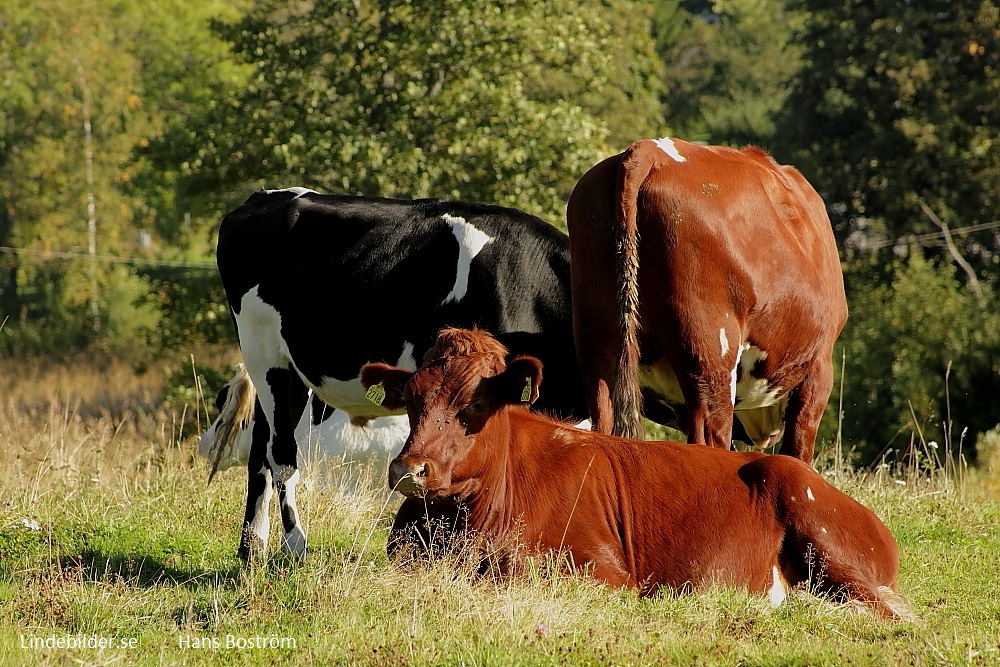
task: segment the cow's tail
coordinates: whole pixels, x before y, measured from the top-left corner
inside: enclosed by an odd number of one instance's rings
[[[652,160],[641,149],[641,144],[633,144],[624,154],[619,167],[616,194],[616,268],[620,353],[612,396],[614,419],[613,433],[626,438],[644,439],[641,418],[642,401],[638,378],[639,346],[638,342],[639,314],[638,276],[639,264],[637,220],[638,195],[653,166]]]
[[[212,464],[209,480],[210,483],[217,472],[238,463],[245,463],[244,452],[238,451],[241,432],[249,427],[254,411],[256,399],[256,390],[244,365],[240,363],[235,377],[230,381],[228,394],[222,407],[214,440],[210,445],[208,457]]]

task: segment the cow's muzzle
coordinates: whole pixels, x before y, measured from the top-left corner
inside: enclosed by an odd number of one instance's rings
[[[388,483],[391,488],[407,496],[423,496],[429,491],[435,489],[434,480],[438,477],[434,474],[435,470],[434,463],[427,459],[408,460],[404,461],[397,458],[390,463],[388,475]]]

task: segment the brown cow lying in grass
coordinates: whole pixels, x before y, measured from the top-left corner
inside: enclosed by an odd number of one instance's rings
[[[450,329],[443,330],[416,373],[378,363],[362,367],[362,382],[390,409],[406,408],[412,430],[400,454],[390,463],[389,484],[408,497],[389,542],[399,542],[398,532],[412,525],[418,496],[428,500],[433,513],[453,519],[459,504],[468,512],[459,527],[497,542],[517,541],[525,554],[564,550],[577,565],[589,564],[591,574],[612,586],[632,587],[647,595],[664,586],[675,588],[720,583],[767,593],[777,605],[792,587],[804,583],[839,600],[861,602],[883,617],[900,618],[903,612],[894,606],[898,556],[894,537],[871,511],[830,485],[804,462],[787,456],[733,451],[669,442],[642,442],[581,430],[527,410],[538,395],[542,366],[536,358],[520,356],[505,364],[506,349],[484,331]]]

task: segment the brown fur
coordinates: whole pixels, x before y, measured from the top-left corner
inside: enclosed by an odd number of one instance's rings
[[[818,423],[832,388],[832,347],[847,317],[842,273],[830,223],[821,198],[794,168],[778,165],[765,151],[696,145],[673,140],[684,162],[671,158],[654,142],[642,141],[596,165],[580,179],[568,203],[567,218],[570,235],[574,335],[595,431],[641,437],[638,363],[673,372],[683,398],[681,426],[690,442],[730,448],[734,408],[731,398],[731,376],[744,343],[768,354],[751,372],[787,403],[787,411],[777,418],[749,419],[766,413],[747,408],[743,420],[756,444],[764,445],[779,437],[782,418],[787,420],[781,452],[810,462]],[[720,345],[720,328],[726,331],[727,346]]]
[[[421,513],[446,522],[449,531],[473,534],[493,544],[520,545],[499,561],[511,564],[526,555],[564,550],[574,562],[611,586],[631,587],[646,595],[666,586],[677,591],[717,582],[764,593],[774,587],[775,567],[786,586],[806,585],[844,601],[856,601],[887,618],[899,618],[893,601],[898,567],[897,547],[890,533],[873,513],[829,484],[806,464],[791,457],[736,452],[669,442],[645,443],[573,428],[524,409],[515,390],[524,377],[540,382],[540,362],[521,356],[497,374],[469,371],[490,366],[475,354],[455,354],[444,345],[438,358],[430,359],[415,373],[378,365],[365,366],[365,384],[381,381],[400,393],[406,384],[412,433],[389,471],[410,497],[401,509],[389,540],[392,551],[409,542],[405,533],[413,528],[432,547],[441,543],[429,538]],[[470,405],[486,411],[480,422],[470,422]]]

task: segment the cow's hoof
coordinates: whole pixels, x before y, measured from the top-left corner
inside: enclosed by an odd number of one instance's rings
[[[245,535],[238,549],[237,556],[246,563],[263,560],[266,548],[265,542],[257,536]]]
[[[282,552],[290,556],[304,559],[307,553],[306,544],[306,537],[303,532],[298,526],[287,533],[282,534],[281,547]]]

